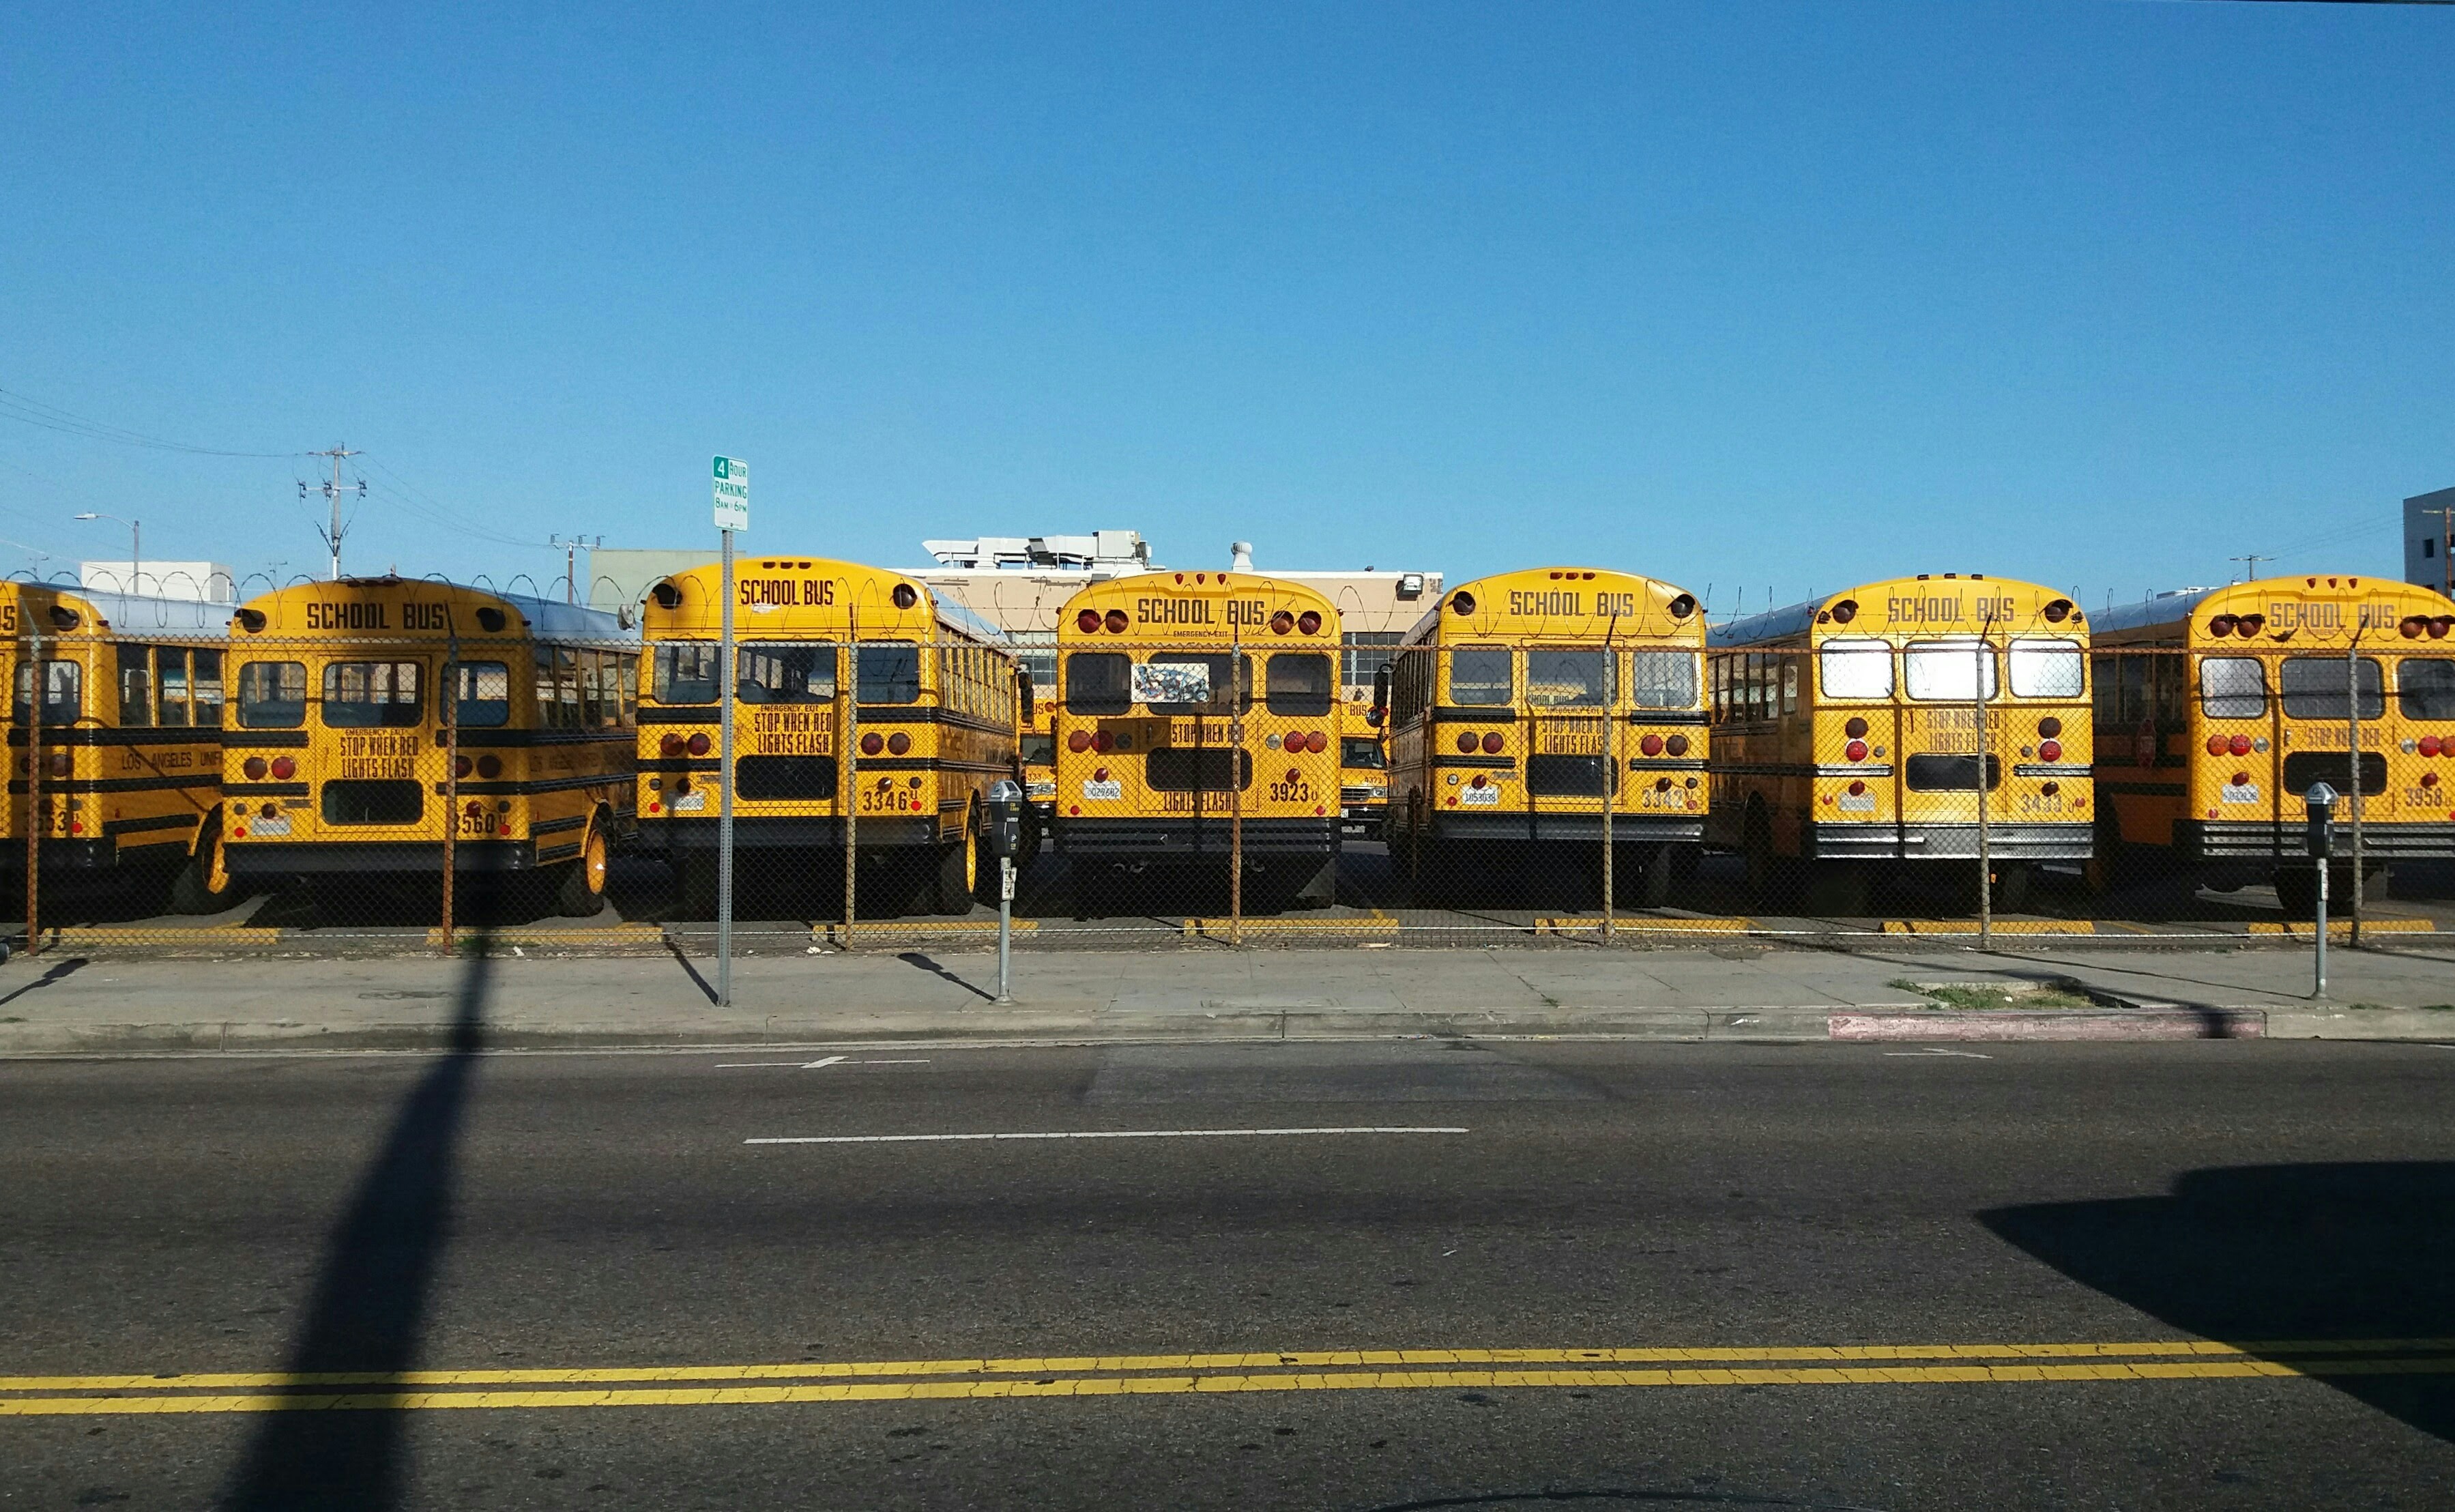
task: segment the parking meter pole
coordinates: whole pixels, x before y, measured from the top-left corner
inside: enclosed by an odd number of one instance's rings
[[[1012,857],[1000,857],[1000,896],[998,918],[998,958],[996,1003],[1010,1003],[1010,958],[1011,909],[1015,889],[1014,862]]]
[[[719,803],[717,876],[717,1005],[730,1007],[730,976],[734,891],[734,781],[735,696],[737,689],[734,608],[735,579],[734,531],[720,530],[722,590],[718,689],[720,713]]]
[[[43,661],[42,637],[29,615],[29,692],[27,697],[28,732],[26,769],[27,792],[24,898],[26,903],[24,953],[30,958],[39,949],[39,853],[48,819],[41,790],[48,758],[42,745],[43,719],[49,692],[49,672]]]
[[[2351,826],[2352,869],[2349,920],[2350,943],[2355,950],[2361,948],[2364,890],[2363,875],[2363,845],[2364,786],[2361,770],[2360,696],[2358,672],[2358,651],[2362,630],[2366,628],[2368,610],[2364,607],[2347,650],[2348,750],[2350,785],[2347,790]]]
[[[1601,937],[1607,944],[1613,936],[1615,890],[1613,833],[1613,809],[1619,776],[1618,676],[1614,638],[1616,620],[1615,613],[1605,635],[1606,676],[1601,807]]]
[[[998,957],[996,1003],[1010,1003],[1010,963],[1011,908],[1016,887],[1015,859],[1020,851],[1025,795],[1018,782],[1004,778],[991,785],[987,795],[988,838],[999,862]]]
[[[2326,996],[2326,955],[2328,929],[2329,876],[2333,838],[2333,806],[2339,796],[2327,783],[2315,783],[2305,795],[2308,826],[2304,843],[2316,869],[2314,949],[2314,998],[2323,998]]]

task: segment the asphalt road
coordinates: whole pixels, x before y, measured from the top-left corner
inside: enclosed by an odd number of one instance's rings
[[[1516,1044],[1401,1043],[873,1051],[821,1066],[763,1054],[10,1062],[0,1080],[0,1507],[1262,1507],[1818,1505],[1894,1508],[2445,1506],[2455,1471],[2455,1050],[2338,1043],[1984,1047]],[[1087,1131],[1168,1137],[761,1144],[761,1139]],[[409,1368],[454,1374],[388,1397]],[[1452,1131],[1184,1135],[1258,1129]],[[1334,1351],[1464,1351],[1381,1361]]]

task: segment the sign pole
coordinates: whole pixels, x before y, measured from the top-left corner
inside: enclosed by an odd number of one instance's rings
[[[1992,615],[1981,621],[1975,673],[1974,699],[1977,760],[1977,841],[1980,950],[1990,950],[1993,919],[1992,894],[1992,865],[1988,783],[1990,754],[1986,696],[1993,666],[1991,646],[1986,637],[1985,627],[1992,622]]]
[[[722,587],[718,689],[720,716],[717,882],[717,999],[719,1007],[731,1007],[731,961],[734,899],[734,789],[735,707],[738,691],[738,672],[735,643],[735,532],[748,530],[748,467],[742,460],[720,455],[713,458],[713,519],[720,536]]]
[[[26,863],[25,887],[25,954],[30,958],[39,949],[39,848],[48,817],[42,796],[42,779],[46,759],[42,747],[42,725],[48,692],[48,670],[43,661],[42,636],[30,612],[26,617],[30,635],[28,699]]]

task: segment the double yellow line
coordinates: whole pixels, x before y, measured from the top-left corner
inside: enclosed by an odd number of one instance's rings
[[[1588,1388],[2155,1381],[2394,1374],[2455,1375],[2455,1338],[2225,1343],[2199,1341],[1894,1345],[1334,1351],[703,1365],[294,1374],[274,1372],[0,1377],[0,1417],[470,1408],[649,1407],[1347,1390],[1553,1387]]]

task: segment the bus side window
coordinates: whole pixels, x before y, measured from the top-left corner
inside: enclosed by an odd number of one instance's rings
[[[560,721],[560,700],[556,687],[554,655],[552,648],[543,645],[534,648],[536,721],[539,728],[558,728]]]
[[[157,650],[156,706],[156,723],[163,727],[188,727],[191,723],[189,672],[189,652],[183,648],[163,647]]]
[[[2092,671],[2096,680],[2093,692],[2093,717],[2096,724],[2101,726],[2116,726],[2120,720],[2119,698],[2119,674],[2112,665],[2118,658],[2100,655],[2093,657]]]
[[[579,655],[576,649],[568,647],[557,647],[554,653],[556,660],[556,679],[561,705],[558,724],[559,728],[576,729],[584,728],[579,677]]]
[[[639,657],[634,653],[618,654],[620,693],[619,721],[622,728],[636,727],[637,718],[639,670]]]
[[[199,649],[193,652],[192,691],[193,709],[193,724],[199,728],[220,728],[223,717],[222,653],[217,650]]]
[[[1799,688],[1799,657],[1786,655],[1782,660],[1781,713],[1786,716],[1794,715],[1797,712]]]
[[[119,723],[124,727],[146,727],[152,724],[152,697],[150,665],[152,648],[122,644],[115,647],[120,705]]]

